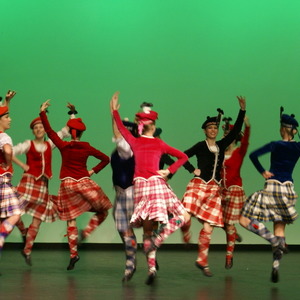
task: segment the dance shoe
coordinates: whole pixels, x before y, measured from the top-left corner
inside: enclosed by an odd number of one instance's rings
[[[233,257],[226,257],[225,268],[227,269],[231,269],[233,266]]]
[[[73,270],[75,266],[75,265],[80,259],[80,258],[78,255],[70,259],[69,266],[68,264],[67,270]]]
[[[209,267],[210,266],[203,266],[201,265],[197,262],[195,262],[195,266],[201,270],[202,271],[204,276],[208,277],[212,277],[213,275],[210,270]]]
[[[150,274],[149,272],[147,279],[146,278],[145,284],[150,285],[152,285],[154,282],[156,276],[156,272],[151,272]]]
[[[26,253],[23,251],[21,251],[21,254],[24,258],[27,265],[32,266],[31,255],[24,254]]]

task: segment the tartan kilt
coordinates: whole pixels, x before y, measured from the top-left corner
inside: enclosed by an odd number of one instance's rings
[[[171,214],[174,216],[181,216],[185,213],[185,209],[180,201],[176,196],[170,187],[163,178],[154,176],[156,177],[150,177],[149,179],[139,178],[134,181],[134,212],[131,219],[131,225],[134,227],[141,227],[143,220],[147,219],[161,222],[165,224],[168,223],[168,215]]]
[[[113,210],[113,215],[117,231],[120,232],[124,232],[131,228],[130,224],[130,220],[133,214],[134,208],[133,190],[133,186],[128,187],[127,189],[123,189],[119,186],[115,186],[116,194]]]
[[[57,196],[49,195],[48,186],[48,179],[44,176],[36,180],[33,176],[23,175],[21,180],[17,187],[17,190],[28,202],[25,208],[26,213],[44,222],[51,223],[58,219],[57,205],[52,201],[57,201]]]
[[[71,220],[76,218],[85,212],[98,212],[105,211],[111,208],[112,205],[109,199],[103,191],[99,185],[89,178],[84,178],[78,181],[74,180],[69,177],[61,182],[57,202],[57,206],[59,214],[59,218],[64,221]]]
[[[298,214],[295,208],[295,206],[297,199],[297,195],[294,190],[294,186],[292,182],[289,181],[282,183],[276,180],[267,180],[265,183],[264,189],[258,191],[249,196],[244,205],[242,211],[242,215],[250,219],[255,219],[261,222],[266,222],[270,221],[274,222],[281,221],[287,224],[291,224],[295,220],[298,218]]]
[[[195,177],[190,181],[188,185],[185,193],[183,197],[183,204],[187,211],[202,221],[206,222],[213,226],[224,227],[223,218],[221,204],[220,187],[213,179],[207,183],[198,177]]]
[[[0,176],[0,219],[4,219],[14,215],[23,215],[25,211],[25,207],[27,203],[27,202],[17,191],[12,185],[11,182],[12,175],[10,174],[6,174],[2,176]]]
[[[222,200],[222,204],[223,220],[225,224],[229,224],[231,225],[239,223],[239,220],[241,215],[241,211],[243,207],[246,197],[245,193],[242,187],[236,185],[232,186],[231,186],[227,189],[223,188],[221,194]]]

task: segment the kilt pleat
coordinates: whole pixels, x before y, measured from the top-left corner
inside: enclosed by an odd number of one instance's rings
[[[297,194],[295,192],[293,183],[289,181],[282,183],[278,181],[274,180],[267,180],[265,183],[264,189],[257,191],[247,198],[242,210],[242,215],[250,219],[255,219],[261,222],[265,222],[270,221],[274,222],[281,221],[288,224],[292,223],[298,218],[298,214],[295,208],[297,198]]]
[[[241,215],[241,211],[243,207],[244,203],[246,199],[245,193],[242,187],[238,186],[234,185],[236,186],[232,186],[227,189],[223,188],[221,194],[222,198],[222,202],[223,220],[225,224],[229,224],[231,225],[239,223],[239,220]]]
[[[183,204],[187,211],[202,221],[208,222],[210,225],[215,226],[224,227],[222,212],[221,204],[220,187],[216,182],[212,180],[208,182],[208,183],[197,177],[195,177],[190,181],[188,185],[185,193],[183,197]]]
[[[85,178],[78,181],[69,178],[62,181],[60,187],[57,201],[57,205],[60,219],[65,221],[77,218],[79,216],[83,213],[88,211],[99,212],[110,209],[112,205],[109,199],[103,191],[99,185],[89,178]]]
[[[48,180],[46,177],[42,177],[36,180],[33,176],[28,176],[26,175],[21,178],[21,180],[17,187],[17,191],[27,200],[27,204],[25,208],[26,213],[44,222],[48,223],[53,222],[58,219],[58,215],[57,208],[55,201],[57,201],[57,196],[49,195],[48,184]]]
[[[146,219],[157,221],[166,224],[168,221],[168,217],[171,213],[174,216],[182,216],[185,212],[183,205],[163,178],[159,177],[151,177],[148,179],[139,178],[134,181],[134,197],[135,205],[134,212],[131,219],[131,225],[134,227],[138,227],[142,226],[142,221]]]
[[[3,219],[7,218],[14,215],[23,215],[25,211],[25,207],[27,203],[26,199],[19,194],[16,189],[12,186],[11,181],[11,174],[6,174],[2,176],[0,176],[0,218]]]

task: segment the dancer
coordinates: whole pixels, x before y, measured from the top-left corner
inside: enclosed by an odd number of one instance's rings
[[[198,247],[198,256],[195,265],[202,271],[205,276],[211,277],[212,275],[208,263],[208,254],[212,232],[215,226],[222,227],[224,226],[222,214],[220,188],[221,177],[220,173],[222,166],[226,148],[233,142],[237,135],[241,130],[245,113],[246,102],[245,97],[237,97],[240,107],[239,113],[233,129],[229,134],[218,141],[216,141],[220,119],[222,111],[219,109],[219,117],[207,117],[207,119],[202,125],[206,138],[205,140],[197,143],[189,149],[184,152],[190,157],[197,156],[197,169],[188,161],[184,166],[189,172],[196,176],[188,183],[187,189],[183,197],[183,204],[188,212],[197,218],[203,225],[203,229],[199,232]]]
[[[96,212],[90,220],[88,225],[81,233],[81,240],[85,239],[107,218],[108,211],[112,206],[108,198],[102,190],[90,177],[104,168],[109,162],[109,157],[98,150],[92,147],[89,143],[80,141],[82,134],[87,128],[80,118],[70,119],[66,125],[70,128],[71,138],[71,142],[63,141],[51,127],[47,118],[45,111],[50,104],[48,100],[42,104],[40,111],[40,116],[46,132],[48,136],[60,151],[62,159],[62,164],[60,172],[61,185],[60,186],[57,203],[60,219],[67,222],[67,231],[70,253],[70,261],[67,270],[72,270],[80,259],[77,251],[78,241],[78,230],[76,224],[76,218],[85,212],[92,211]],[[91,155],[102,161],[89,171],[86,166],[87,160]]]
[[[36,117],[30,124],[30,127],[35,137],[33,141],[27,140],[24,142],[20,143],[13,147],[13,162],[19,165],[24,171],[23,175],[20,182],[17,187],[17,191],[28,201],[25,209],[26,213],[32,216],[32,221],[28,229],[24,225],[21,219],[16,225],[20,230],[25,241],[25,246],[21,253],[25,259],[25,262],[30,266],[32,266],[31,254],[33,245],[39,230],[41,222],[51,223],[58,219],[58,215],[56,206],[54,203],[58,197],[49,194],[48,187],[48,183],[52,176],[52,170],[51,166],[52,156],[52,150],[55,146],[51,140],[45,142],[45,131],[40,117]],[[69,128],[66,126],[56,134],[62,139],[70,136],[69,132]],[[70,110],[68,114],[74,119],[77,112],[74,105],[69,102],[67,106]],[[24,163],[15,156],[26,154],[26,163]]]
[[[113,140],[116,144],[116,148],[113,152],[111,156],[112,177],[116,195],[113,210],[113,214],[117,230],[122,240],[125,247],[126,260],[124,276],[121,281],[125,282],[130,280],[136,271],[136,263],[137,241],[132,227],[130,224],[130,220],[132,216],[134,208],[133,191],[134,158],[132,151],[129,145],[121,135],[115,123],[114,119],[112,119],[113,132],[114,134]],[[125,125],[133,135],[136,127],[134,123],[125,122]]]
[[[242,179],[240,175],[241,167],[249,145],[250,125],[247,115],[244,119],[244,133],[240,132],[232,143],[228,147],[225,152],[225,157],[222,170],[222,208],[224,227],[226,233],[227,247],[226,252],[225,269],[231,269],[233,265],[233,254],[236,240],[241,241],[241,239],[236,230],[235,224],[239,223],[240,215],[244,202],[246,198],[242,183]],[[233,125],[230,122],[231,118],[224,118],[225,124],[223,127],[225,137],[233,129]]]
[[[19,221],[20,217],[24,212],[24,207],[26,203],[25,199],[21,197],[18,193],[14,191],[11,182],[13,172],[12,163],[12,147],[13,145],[10,136],[4,132],[10,128],[11,119],[9,115],[9,103],[16,93],[16,92],[9,90],[5,98],[5,106],[0,106],[0,222],[0,257],[6,239],[13,229],[16,223]]]
[[[122,122],[118,112],[119,107],[118,100],[119,93],[116,91],[111,100],[111,110],[119,130],[132,149],[135,159],[134,184],[134,194],[135,206],[133,215],[131,221],[133,227],[143,227],[144,234],[143,238],[144,242],[144,250],[147,255],[148,269],[148,276],[145,284],[152,284],[156,275],[155,261],[154,252],[168,236],[183,225],[190,217],[187,213],[179,200],[166,183],[164,178],[170,173],[174,173],[187,159],[186,155],[180,151],[169,146],[161,140],[153,137],[155,130],[155,121],[157,118],[157,113],[152,111],[137,113],[136,116],[138,120],[138,132],[140,137],[134,137],[125,127]],[[159,170],[159,161],[163,153],[167,153],[179,159],[166,170]],[[166,224],[157,237],[153,236],[154,222],[161,222]],[[173,218],[168,221],[168,214],[173,214]]]
[[[256,169],[266,179],[264,189],[258,191],[251,195],[246,201],[241,213],[240,224],[247,229],[260,236],[269,242],[273,249],[273,264],[271,276],[271,281],[276,283],[279,279],[279,262],[282,257],[283,253],[287,253],[285,238],[285,228],[286,224],[292,224],[298,216],[295,207],[297,196],[294,190],[293,178],[292,177],[293,170],[300,156],[300,143],[294,141],[294,136],[297,132],[298,123],[293,115],[282,114],[284,108],[281,108],[280,115],[280,133],[282,140],[271,142],[258,149],[250,154],[250,158]],[[270,153],[271,157],[271,164],[269,172],[262,166],[258,158],[266,153]],[[262,222],[267,222],[272,221],[274,225],[274,234],[270,232]]]

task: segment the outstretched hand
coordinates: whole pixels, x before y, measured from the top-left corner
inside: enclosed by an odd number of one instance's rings
[[[114,110],[118,110],[120,108],[120,104],[118,103],[118,99],[120,92],[118,92],[118,91],[114,93],[110,101],[110,106],[111,114]]]
[[[7,102],[11,100],[16,94],[16,92],[11,90],[8,90],[6,94],[5,99]]]
[[[246,110],[246,98],[243,96],[237,96],[237,100],[238,99],[241,110]]]
[[[75,106],[76,105],[74,105],[69,102],[68,101],[67,108],[69,108],[70,111],[74,113],[76,111]]]
[[[46,111],[46,110],[50,105],[49,101],[50,103],[50,99],[49,99],[43,103],[40,108],[40,112]]]

